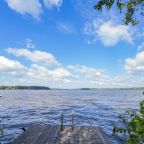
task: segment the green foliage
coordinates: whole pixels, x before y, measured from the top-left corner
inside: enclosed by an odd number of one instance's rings
[[[112,6],[116,4],[116,8],[117,7],[119,12],[122,13],[123,11],[124,15],[123,21],[125,25],[128,25],[130,23],[133,25],[135,25],[139,23],[139,19],[138,21],[136,15],[138,14],[142,16],[144,16],[144,11],[143,13],[144,5],[144,0],[126,0],[128,1],[122,0],[100,0],[96,3],[95,8],[96,10],[101,11],[103,10],[103,7],[106,7],[107,10],[109,10],[113,7]]]
[[[4,134],[4,128],[3,130],[0,126],[0,136]],[[1,124],[1,120],[0,122]]]
[[[123,115],[119,116],[120,119],[123,125],[124,126],[120,127],[115,125],[114,124],[113,133],[117,138],[121,138],[125,140],[126,142],[126,144],[143,144],[144,142],[144,99],[140,104],[140,111],[138,111],[131,109],[127,110],[125,115]]]

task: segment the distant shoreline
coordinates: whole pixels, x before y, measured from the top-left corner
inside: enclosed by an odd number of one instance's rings
[[[50,90],[50,88],[49,87],[41,86],[0,86],[0,90]]]
[[[138,87],[124,88],[76,88],[78,89],[74,88],[76,89],[70,89],[60,88],[62,89],[58,88],[52,88],[44,86],[0,86],[0,90],[144,90],[144,87]]]
[[[132,88],[82,88],[79,90],[144,90],[144,87],[134,87]]]

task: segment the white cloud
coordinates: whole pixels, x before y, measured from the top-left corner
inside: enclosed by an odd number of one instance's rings
[[[82,65],[69,65],[68,68],[69,69],[71,70],[73,75],[75,74],[78,75],[75,79],[73,79],[71,83],[74,86],[72,87],[77,87],[81,88],[82,87],[99,88],[105,88],[110,87],[108,88],[119,87],[135,87],[139,86],[139,87],[144,84],[144,77],[140,77],[139,75],[126,74],[114,76],[111,76],[104,72],[105,71],[100,70],[90,67]]]
[[[0,56],[0,71],[5,72],[15,72],[20,71],[25,69],[25,68],[20,62],[13,60],[11,60],[3,56]]]
[[[54,80],[66,78],[71,77],[72,75],[69,71],[62,67],[54,68],[56,69],[51,70],[44,66],[36,65],[38,64],[34,64],[29,68],[28,73],[28,75],[31,76],[36,77],[42,79],[53,78]],[[39,76],[39,77],[36,76],[40,75]]]
[[[43,11],[42,2],[42,0],[5,0],[7,3],[9,8],[10,8],[18,13],[23,14],[21,15],[28,14],[35,18],[39,20],[40,19],[40,15]],[[62,5],[63,1],[64,0],[43,0],[44,5],[48,8],[51,9],[52,7],[56,7],[58,8]]]
[[[44,85],[57,88],[75,88],[88,87],[92,88],[111,87],[133,87],[140,86],[144,84],[144,77],[139,75],[135,75],[129,74],[114,76],[110,76],[103,71],[101,70],[90,67],[83,65],[70,65],[65,68],[66,67],[56,67],[52,69],[47,67],[48,66],[43,66],[38,64],[34,64],[33,61],[30,66],[23,66],[20,62],[12,60],[9,59],[2,56],[0,56],[0,69],[1,73],[0,74],[0,78],[2,78],[0,82],[1,84],[14,85],[12,84],[19,85]],[[7,72],[5,73],[3,75],[3,72]]]
[[[127,58],[125,61],[125,70],[130,73],[140,72],[144,72],[144,51],[137,53],[136,57],[134,58]]]
[[[62,68],[56,68],[55,70],[51,71],[52,75],[57,78],[62,78],[71,77],[72,75],[69,71],[61,67]]]
[[[89,85],[90,88],[90,86],[93,87],[102,86],[103,84],[103,88],[110,80],[111,79],[109,75],[108,75],[102,70],[101,70],[94,68],[83,65],[69,65],[68,68],[69,69],[71,70],[73,75],[75,75],[72,77],[76,80],[73,81],[77,81],[79,83],[83,83],[82,85],[84,86]]]
[[[66,69],[62,67],[57,68],[53,69],[48,69],[47,67],[35,64],[32,64],[27,70],[26,72],[25,70],[25,76],[26,74],[25,80],[27,80],[26,83],[33,83],[34,85],[38,84],[39,85],[47,85],[51,87],[53,87],[55,84],[55,87],[63,87],[63,85],[70,83],[71,83],[71,80],[70,80],[72,76],[71,72]]]
[[[50,8],[55,7],[60,7],[62,5],[63,1],[64,0],[43,0],[46,7]]]
[[[4,76],[1,72],[0,75],[1,78],[3,75],[6,82],[8,77],[8,83],[15,82],[16,84],[20,84],[23,85],[23,83],[29,85],[48,85],[52,86],[56,84],[56,83],[61,86],[64,84],[72,83],[71,82],[71,80],[70,80],[73,76],[71,72],[67,69],[62,66],[55,58],[52,54],[46,52],[40,51],[33,51],[33,52],[27,49],[8,48],[8,49],[5,50],[10,54],[12,54],[18,57],[24,57],[28,59],[32,63],[28,63],[30,64],[26,66],[22,66],[19,61],[12,61],[2,56],[0,58],[0,71],[4,72],[8,72],[7,74],[5,73]]]
[[[43,64],[41,65],[54,66],[59,66],[60,64],[52,54],[50,53],[37,50],[33,51],[29,51],[28,49],[24,49],[12,48],[8,48],[5,50],[9,53],[14,55],[18,57],[24,57],[29,60],[33,62]]]
[[[104,22],[105,21],[99,20],[94,20],[91,22],[86,23],[84,28],[84,32],[89,38],[89,43],[92,43],[96,41],[96,40],[100,40],[105,46],[113,46],[119,42],[122,41],[124,41],[128,43],[132,43],[132,34],[129,27],[124,25],[119,24],[115,24],[112,20]]]
[[[39,19],[39,17],[42,12],[42,6],[40,2],[38,1],[40,0],[6,0],[7,3],[10,8],[15,11],[21,14],[29,14],[33,16],[34,18]]]
[[[87,78],[91,78],[96,77],[94,78],[101,77],[103,76],[103,73],[101,71],[94,68],[88,67],[84,65],[69,65],[68,68],[72,70],[78,74],[85,74],[83,75]]]
[[[16,55],[18,59],[23,57],[31,61],[30,62],[27,66],[27,64],[23,65],[17,60],[11,60],[3,56],[0,56],[0,77],[2,81],[0,81],[0,84],[4,84],[11,85],[15,84],[18,85],[44,85],[57,88],[75,88],[88,87],[92,88],[111,87],[134,87],[143,85],[144,83],[144,51],[137,54],[135,58],[129,58],[125,60],[125,69],[130,73],[126,73],[122,75],[111,76],[108,74],[103,70],[92,67],[91,67],[84,65],[77,65],[79,64],[74,65],[62,66],[64,65],[60,64],[52,54],[42,51],[34,50],[36,51],[31,51],[27,49],[26,49],[9,48],[5,50],[10,54]],[[135,72],[143,72],[137,75],[133,74]],[[52,65],[53,67],[49,66]]]

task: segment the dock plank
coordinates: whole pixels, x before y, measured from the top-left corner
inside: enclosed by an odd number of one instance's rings
[[[32,126],[28,129],[28,130],[24,132],[15,140],[13,141],[15,142],[11,142],[15,144],[21,144],[19,143],[23,144],[26,139],[27,141],[27,137],[28,138],[30,133],[33,133],[34,129],[38,128],[34,125]]]
[[[73,127],[75,128],[73,130],[71,126],[65,126],[63,131],[60,130],[60,126],[58,125],[35,125],[31,127],[22,134],[15,140],[10,144],[110,144],[106,135],[101,128],[97,127],[89,126]]]
[[[25,143],[26,144],[38,144],[39,143],[39,139],[40,141],[44,135],[45,137],[45,133],[44,132],[46,128],[47,130],[47,126],[46,125],[42,125],[37,131],[34,135],[33,133],[33,136],[29,139],[30,140]]]
[[[53,128],[51,126],[47,125],[45,125],[45,129],[43,130],[43,134],[37,139],[37,143],[41,143],[39,144],[44,143],[45,138],[47,138],[48,134],[49,136],[50,130]]]
[[[36,139],[34,138],[38,136],[36,135],[38,135],[40,131],[43,127],[39,125],[36,125],[34,129],[30,132],[27,132],[26,130],[27,135],[28,135],[26,139],[25,138],[22,144],[32,144],[32,142]],[[21,144],[21,143],[20,142],[20,144]]]
[[[49,139],[49,136],[53,128],[53,126],[49,125],[48,125],[42,139],[40,140],[39,144],[46,144]]]
[[[54,143],[54,142],[56,138],[55,139],[54,134],[55,136],[58,128],[58,126],[53,126],[52,130],[51,131],[51,132],[47,138],[48,138],[46,142],[44,143],[46,144],[50,144]]]

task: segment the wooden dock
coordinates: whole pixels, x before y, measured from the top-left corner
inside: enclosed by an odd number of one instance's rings
[[[71,126],[64,126],[62,132],[61,130],[61,126],[45,125],[33,125],[19,136],[16,140],[15,140],[10,144],[109,144],[108,140],[105,134],[101,128],[89,126],[76,127],[72,128]]]

